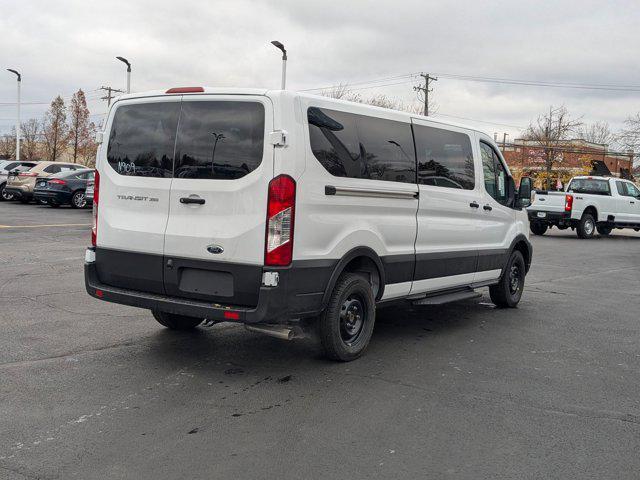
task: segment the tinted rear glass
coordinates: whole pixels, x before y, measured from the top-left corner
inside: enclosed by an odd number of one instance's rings
[[[567,191],[569,192],[590,194],[605,195],[610,195],[609,180],[580,178],[581,179],[573,179],[569,185]]]
[[[180,109],[180,102],[168,102],[121,106],[116,111],[110,134],[107,152],[107,159],[112,168],[121,175],[153,177],[170,177],[172,172],[176,130]]]
[[[176,151],[175,178],[222,179],[234,179],[241,178],[257,168],[262,161],[264,148],[265,111],[262,104],[255,102],[217,101],[203,101],[193,102],[184,101],[182,105],[182,110],[179,125]]]

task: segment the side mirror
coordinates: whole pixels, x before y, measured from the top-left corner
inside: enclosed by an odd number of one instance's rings
[[[530,177],[523,177],[520,182],[517,204],[521,208],[525,208],[531,205],[532,181]]]

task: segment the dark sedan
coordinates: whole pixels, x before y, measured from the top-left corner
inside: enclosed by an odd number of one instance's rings
[[[57,207],[64,204],[69,204],[74,208],[84,208],[88,203],[85,194],[88,181],[94,179],[94,170],[90,169],[83,170],[67,171],[50,176],[36,179],[34,194],[35,198],[39,201],[48,203],[51,207]]]

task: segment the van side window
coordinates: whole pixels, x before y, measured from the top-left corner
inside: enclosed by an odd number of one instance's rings
[[[160,177],[171,177],[172,173],[176,130],[180,108],[180,102],[159,102],[145,104],[120,106],[116,111],[111,129],[107,151],[107,161],[118,174],[129,176]]]
[[[507,184],[507,172],[498,155],[491,146],[483,142],[480,143],[483,168],[484,181],[486,192],[500,204],[507,205],[508,201]]]
[[[174,176],[178,178],[207,179],[237,179],[243,177],[254,170],[261,164],[264,152],[265,122],[265,113],[264,106],[257,102],[221,101],[183,101],[178,130]]]
[[[469,190],[474,189],[475,183],[474,162],[470,139],[468,135],[443,129],[414,124],[413,126],[418,162],[418,183],[428,185]]]
[[[315,156],[327,171],[334,176],[411,183],[415,183],[415,164],[413,143],[410,124],[367,116],[311,107],[307,114],[309,126],[311,148]]]

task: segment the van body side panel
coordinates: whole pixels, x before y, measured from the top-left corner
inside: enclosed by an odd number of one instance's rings
[[[332,115],[336,110],[346,118],[350,115],[361,116],[371,115],[370,111],[357,105],[339,105],[329,100],[303,98],[299,99],[304,126],[304,155],[306,162],[304,173],[300,178],[297,193],[294,256],[296,260],[330,259],[338,261],[347,253],[357,247],[368,247],[376,253],[385,265],[386,280],[385,291],[388,285],[395,284],[390,290],[396,297],[408,294],[411,286],[414,262],[414,244],[416,233],[417,187],[412,173],[412,184],[405,181],[389,181],[372,178],[358,178],[358,159],[365,155],[369,160],[374,152],[367,152],[367,143],[371,144],[374,130],[369,130],[367,138],[363,140],[364,134],[352,124],[335,124],[335,136],[330,128],[321,131],[326,135],[325,146],[339,152],[347,150],[355,151],[353,164],[348,160],[342,165],[346,172],[341,175],[332,174],[320,162],[312,149],[310,129],[317,126],[309,125],[308,114],[310,108],[315,108]],[[400,159],[409,156],[413,161],[413,150],[408,119],[404,116],[381,110],[374,119],[393,121],[406,126],[409,142],[399,142],[395,136],[380,137]],[[361,140],[350,142],[343,137],[359,135]]]

